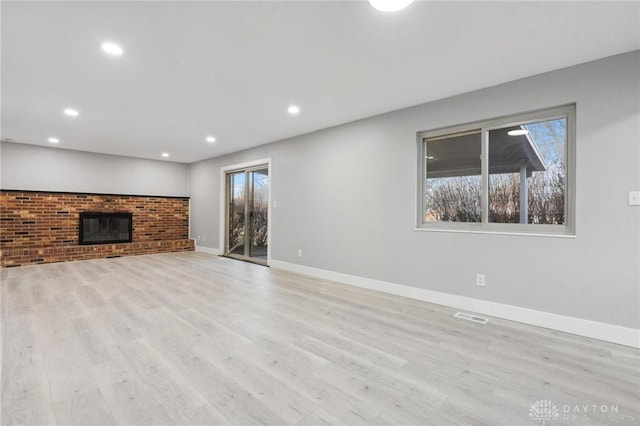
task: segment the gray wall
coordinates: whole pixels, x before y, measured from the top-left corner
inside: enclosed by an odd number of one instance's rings
[[[640,329],[640,208],[626,206],[627,191],[640,189],[640,51],[621,55],[394,112],[191,165],[191,236],[207,236],[202,245],[218,249],[220,167],[268,157],[272,158],[272,200],[278,201],[272,215],[272,259],[395,283]],[[576,238],[531,237],[508,235],[415,231],[416,132],[575,102],[577,106],[577,141]],[[475,273],[486,273],[486,288],[475,286]],[[297,258],[297,248],[303,248],[304,257]]]
[[[0,142],[0,188],[5,189],[80,192],[138,195],[189,196],[189,165],[185,164],[83,152],[15,143]]]

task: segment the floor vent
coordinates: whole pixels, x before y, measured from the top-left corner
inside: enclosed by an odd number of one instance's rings
[[[461,312],[457,312],[454,316],[454,317],[474,322],[484,324],[488,323],[488,319],[483,317],[476,316],[474,315]]]

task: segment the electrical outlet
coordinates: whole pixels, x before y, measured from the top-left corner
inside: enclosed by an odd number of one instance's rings
[[[202,239],[202,241],[206,241],[206,236],[203,236]]]
[[[485,275],[483,274],[477,274],[476,277],[476,285],[479,286],[485,286]]]
[[[198,234],[197,239],[197,241],[200,241],[201,238]]]
[[[277,209],[277,201],[274,200],[272,205],[273,205],[274,210],[276,207]]]
[[[302,249],[298,249],[297,252],[297,256],[301,258],[302,256]]]
[[[628,194],[628,205],[631,206],[636,206],[640,205],[640,191],[629,191]]]

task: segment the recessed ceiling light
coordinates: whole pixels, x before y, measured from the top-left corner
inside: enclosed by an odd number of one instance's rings
[[[50,137],[49,139],[48,137],[48,142],[55,144],[59,143],[59,139],[54,137]]]
[[[102,43],[101,48],[105,53],[115,56],[119,56],[123,54],[123,49],[118,45],[114,43],[110,42],[106,42]]]
[[[507,132],[508,135],[511,136],[518,136],[525,135],[529,133],[528,130],[524,129],[515,129]]]
[[[163,158],[164,157],[167,158],[171,155],[170,154],[165,152],[161,154]]]
[[[405,8],[409,6],[415,0],[368,0],[370,5],[374,8],[380,11],[387,12],[391,12],[400,10]]]
[[[288,107],[288,112],[293,115],[297,115],[300,111],[300,109],[299,107],[295,105],[292,105]]]
[[[210,143],[214,143],[216,140],[217,139],[213,136],[207,136],[206,139],[206,141]]]
[[[63,113],[69,116],[73,116],[74,117],[79,115],[79,112],[75,109],[71,108],[66,108]]]
[[[436,158],[432,156],[426,156],[424,157],[428,160],[433,160]]]

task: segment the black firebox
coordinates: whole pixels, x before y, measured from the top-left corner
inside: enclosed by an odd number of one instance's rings
[[[132,213],[122,212],[113,213],[93,212],[81,212],[79,219],[79,245],[118,243],[132,242]]]

